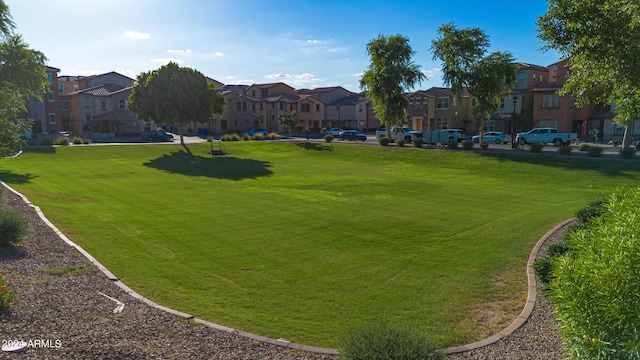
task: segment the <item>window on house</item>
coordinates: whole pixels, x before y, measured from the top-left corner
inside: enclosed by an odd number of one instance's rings
[[[447,97],[441,97],[437,99],[437,109],[444,110],[449,108],[449,98]]]
[[[86,124],[87,122],[87,124],[91,122],[91,114],[85,114]]]
[[[255,103],[252,103],[252,112],[255,112],[256,110],[256,108]]]
[[[505,98],[503,97],[501,97],[500,102],[499,108],[502,109],[504,109],[505,105]]]
[[[48,100],[49,102],[53,102],[54,100],[54,92],[52,91],[48,91],[47,94]]]
[[[412,97],[410,97],[409,100],[409,104],[412,105],[413,105],[414,101]]]
[[[107,110],[106,101],[105,99],[101,99],[100,102],[101,106],[101,110],[103,111]]]
[[[301,112],[306,112],[306,113],[310,112],[310,104],[301,104]]]
[[[359,112],[362,113],[363,111],[363,107],[361,106],[359,106]]]
[[[523,73],[519,73],[518,77],[519,79],[520,80],[525,80],[525,74]]]
[[[440,130],[447,129],[448,127],[448,119],[442,119],[438,118],[436,122],[436,130]]]
[[[255,90],[252,90],[252,96],[255,97],[256,95],[256,94]]]
[[[316,104],[316,112],[319,112],[320,110],[320,104]]]
[[[452,102],[453,106],[456,106],[457,104],[457,97],[453,97]]]
[[[118,104],[118,108],[121,110],[126,110],[127,108],[127,104],[126,100],[122,99],[119,99]]]
[[[240,111],[241,109],[241,102],[239,101],[236,103],[236,107],[237,111]]]
[[[279,108],[282,112],[284,109],[284,103],[279,103]]]
[[[242,104],[242,110],[245,111],[247,110],[247,103],[243,101]]]
[[[91,106],[91,99],[90,97],[86,97],[84,98],[85,108],[90,108]]]
[[[49,84],[52,84],[53,82],[53,74],[51,73],[47,73],[47,80]]]
[[[66,100],[62,100],[61,102],[60,100],[60,110],[70,110],[70,102]]]
[[[56,118],[55,113],[49,113],[49,124],[56,124]]]
[[[58,92],[59,94],[63,94],[64,90],[64,88],[63,84],[58,84]]]
[[[543,108],[558,108],[558,97],[557,93],[552,95],[544,95],[543,98]]]
[[[557,128],[558,122],[557,120],[541,120],[540,123],[540,127],[543,128]]]
[[[612,135],[622,136],[624,135],[625,127],[620,125],[614,124],[614,134]]]
[[[262,112],[263,108],[263,103],[260,103],[260,109]]]
[[[262,97],[266,98],[267,96],[268,98],[268,90],[262,90]]]
[[[428,99],[427,97],[423,97],[422,100],[422,104],[428,104]]]
[[[486,120],[483,122],[484,126],[484,131],[495,131],[495,120]]]

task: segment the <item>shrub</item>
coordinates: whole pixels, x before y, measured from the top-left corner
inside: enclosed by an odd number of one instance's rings
[[[209,136],[206,138],[206,142],[213,142],[213,137]]]
[[[594,146],[587,148],[587,153],[588,157],[599,157],[602,155],[603,149],[603,148],[595,146]]]
[[[75,144],[80,145],[78,144],[83,144],[83,138],[82,138],[78,136],[74,136],[72,139],[72,143]]]
[[[0,246],[7,246],[7,245],[19,243],[25,239],[29,232],[30,228],[28,219],[25,215],[9,209],[0,209]]]
[[[400,147],[404,147],[405,145],[405,140],[401,139],[399,139],[395,141],[397,146]]]
[[[362,325],[349,331],[341,340],[340,355],[340,359],[351,360],[414,360],[445,359],[445,354],[437,351],[435,346],[415,330],[405,327],[394,327],[385,323],[379,323],[371,325]]]
[[[559,257],[563,255],[569,251],[569,247],[565,241],[561,242],[555,243],[549,246],[546,256],[536,260],[533,265],[534,270],[536,275],[540,282],[546,285],[550,283],[551,279],[551,274],[553,266],[554,261]]]
[[[278,139],[278,135],[279,134],[272,132],[268,134],[267,133],[266,140],[276,140]]]
[[[472,141],[468,140],[464,140],[462,143],[462,149],[466,151],[472,150],[474,146],[474,143]]]
[[[245,141],[251,140],[251,135],[247,134],[243,134],[245,135],[242,135],[242,140]]]
[[[7,285],[12,279],[5,277],[2,270],[0,270],[0,312],[4,311],[13,306],[13,301],[15,297],[15,293],[8,288]]]
[[[265,140],[265,135],[263,134],[256,134],[252,136],[252,139],[255,140],[262,141],[260,140]]]
[[[85,144],[90,144],[92,143],[91,139],[84,139],[83,142]]]
[[[57,145],[65,146],[70,145],[70,142],[68,138],[66,137],[59,137],[55,139],[54,143]]]
[[[458,145],[458,142],[454,140],[449,140],[447,143],[447,148],[452,150],[457,149]]]
[[[575,216],[579,224],[583,224],[590,223],[595,219],[601,216],[606,211],[605,208],[606,203],[604,199],[600,199],[591,202],[584,208],[576,212]]]
[[[329,143],[333,141],[334,138],[332,134],[328,134],[324,136],[324,138],[325,142]]]
[[[530,145],[530,151],[533,153],[541,153],[544,146],[544,144],[540,143],[534,143]]]
[[[620,141],[616,139],[614,140],[612,140],[610,141],[611,145],[615,146],[613,147],[618,147],[620,143]]]
[[[640,301],[637,290],[640,286],[640,278],[637,265],[640,260],[640,229],[637,225],[637,205],[640,201],[640,188],[628,188],[611,195],[605,206],[606,212],[587,228],[574,231],[567,236],[572,256],[561,256],[554,264],[552,272],[553,278],[545,291],[555,307],[560,332],[563,339],[569,348],[569,354],[572,358],[597,359],[638,359],[640,355],[640,313],[638,309]]]
[[[378,140],[380,146],[388,146],[390,142],[390,139],[385,136],[381,136]]]
[[[561,155],[571,155],[572,149],[570,146],[563,145],[558,148],[558,153]]]
[[[412,143],[413,147],[418,148],[422,148],[422,147],[424,143],[424,139],[421,137],[417,137],[419,138],[415,138]]]
[[[221,137],[221,141],[240,141],[241,139],[239,135],[234,133],[235,134],[226,134]]]
[[[623,159],[631,159],[635,158],[636,149],[635,151],[635,149],[630,147],[631,148],[625,148],[620,150],[619,155],[620,158]]]
[[[582,152],[586,152],[591,146],[589,144],[585,143],[581,143],[578,147],[578,150]]]

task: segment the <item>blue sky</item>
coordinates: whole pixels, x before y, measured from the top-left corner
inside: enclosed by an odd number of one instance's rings
[[[156,69],[172,60],[226,84],[244,84],[284,82],[296,88],[312,88],[328,86],[341,86],[352,91],[359,91],[359,79],[369,63],[365,44],[380,35],[405,35],[416,53],[413,59],[428,77],[417,89],[427,89],[433,86],[442,86],[440,62],[432,60],[431,43],[440,24],[452,22],[459,28],[478,27],[484,30],[490,38],[492,51],[510,51],[518,61],[546,66],[559,60],[555,52],[542,52],[535,22],[547,9],[546,0],[514,1],[495,0],[490,2],[465,0],[453,2],[412,1],[254,0],[112,0],[104,1],[81,0],[5,0],[16,24],[16,30],[32,48],[43,52],[48,58],[48,65],[61,69],[60,75],[92,75],[113,71],[135,78],[140,73]]]

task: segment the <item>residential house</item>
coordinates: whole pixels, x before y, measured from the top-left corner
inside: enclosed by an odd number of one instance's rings
[[[364,93],[360,93],[358,102],[355,104],[356,110],[356,120],[358,124],[358,129],[365,131],[371,131],[380,128],[381,124],[379,120],[375,115],[373,109],[372,102],[366,97]]]
[[[358,122],[355,115],[356,114],[355,105],[360,98],[356,94],[339,86],[332,87],[324,87],[313,89],[301,89],[296,92],[302,95],[310,95],[325,104],[324,111],[324,119],[320,121],[320,128],[342,127],[347,128],[358,128]]]
[[[474,116],[473,112],[475,104],[475,100],[465,88],[460,96],[455,96],[451,89],[440,87],[433,87],[413,96],[415,107],[415,100],[420,99],[420,108],[417,117],[410,113],[414,128],[419,129],[431,130],[452,129],[461,129],[467,134],[478,133],[479,123]],[[424,110],[423,98],[426,98],[428,109]],[[428,118],[424,118],[424,114],[427,114]]]
[[[323,102],[311,95],[300,95],[297,104],[297,115],[299,122],[299,128],[298,132],[320,132],[322,122],[325,118],[325,105]]]
[[[41,96],[31,97],[25,101],[26,111],[21,112],[17,115],[16,120],[21,121],[28,119],[32,120],[32,135],[36,136],[39,134],[56,133],[63,130],[62,122],[60,120],[60,111],[58,81],[57,75],[61,70],[47,65],[45,68],[48,84],[49,84],[46,90]]]
[[[155,130],[155,124],[138,120],[135,114],[128,111],[127,100],[132,91],[133,79],[114,72],[93,76],[78,78],[78,90],[69,94],[70,110],[70,119],[74,134],[80,134],[84,137],[95,138],[108,138],[138,135],[143,131]]]
[[[72,76],[64,75],[62,76],[58,76],[58,84],[59,106],[59,112],[60,118],[62,122],[63,130],[73,134],[73,130],[71,124],[71,114],[70,101],[69,94],[78,91],[78,82],[79,76]]]

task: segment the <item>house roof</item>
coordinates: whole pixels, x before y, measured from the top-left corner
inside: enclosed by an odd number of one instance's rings
[[[284,93],[279,93],[281,94],[276,94],[269,96],[268,97],[264,99],[268,102],[279,102],[294,103],[300,100],[301,96],[292,94]]]
[[[355,96],[349,96],[341,98],[329,104],[332,105],[355,105],[360,99],[359,97],[354,95]]]
[[[133,79],[114,71],[110,71],[112,72],[103,73],[103,74],[94,75],[83,77],[80,78],[85,79],[91,79],[107,75],[118,75],[118,76],[126,78],[132,81],[134,81],[134,79]]]
[[[70,93],[69,95],[80,94],[84,95],[103,96],[109,96],[118,92],[132,88],[130,87],[124,87],[119,85],[111,84],[102,84],[86,89],[85,89]]]
[[[515,63],[518,65],[519,69],[536,69],[545,71],[548,70],[548,67],[544,66],[526,63],[521,62],[517,62],[519,63]]]
[[[48,66],[46,66],[46,72],[53,72],[57,73],[61,71],[60,69],[54,67]]]

